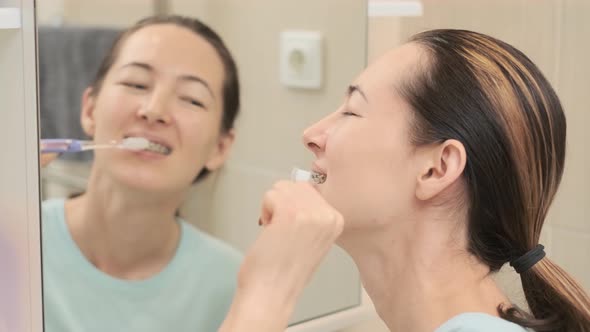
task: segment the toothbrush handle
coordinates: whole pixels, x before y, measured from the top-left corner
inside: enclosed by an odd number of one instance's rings
[[[83,150],[84,145],[84,141],[71,139],[41,139],[41,153],[58,153],[75,152],[79,152]]]

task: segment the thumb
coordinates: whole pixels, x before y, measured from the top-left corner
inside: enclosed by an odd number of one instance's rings
[[[46,166],[58,157],[58,154],[56,153],[45,153],[40,155],[40,163],[41,167],[45,167]]]

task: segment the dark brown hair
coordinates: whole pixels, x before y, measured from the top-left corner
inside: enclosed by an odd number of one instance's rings
[[[225,76],[222,89],[223,105],[223,110],[221,126],[221,130],[225,133],[232,129],[240,107],[240,90],[237,67],[233,58],[230,52],[219,35],[208,26],[199,20],[194,18],[175,15],[167,15],[165,16],[153,16],[145,18],[139,21],[134,25],[120,33],[107,53],[102,62],[94,79],[90,85],[92,88],[92,94],[97,95],[100,91],[105,77],[116,60],[119,52],[126,39],[135,32],[145,27],[160,24],[170,24],[187,29],[206,40],[209,44],[213,46],[223,63]],[[206,169],[201,170],[196,179],[198,181],[207,175],[209,171]]]
[[[418,145],[454,139],[460,141],[466,149],[467,161],[463,175],[468,199],[468,250],[496,272],[505,264],[521,256],[537,246],[544,221],[561,179],[564,166],[566,143],[566,119],[557,95],[539,69],[520,51],[504,42],[482,34],[463,30],[434,30],[418,34],[410,40],[426,51],[427,56],[415,76],[400,87],[400,91],[414,110],[412,141]],[[561,269],[546,257],[521,275],[522,286],[532,315],[514,306],[508,308],[499,306],[498,311],[501,317],[537,331],[590,331],[590,299],[581,287]]]

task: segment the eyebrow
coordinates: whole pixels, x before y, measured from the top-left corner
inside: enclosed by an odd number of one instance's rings
[[[179,78],[180,80],[194,82],[202,84],[209,92],[214,99],[215,99],[215,95],[211,89],[208,83],[203,79],[197,76],[193,75],[181,75]],[[129,63],[124,65],[120,68],[133,67],[139,68],[152,72],[156,71],[154,69],[154,68],[150,65],[146,63],[138,62],[131,62]]]
[[[359,93],[368,104],[368,100],[365,94],[360,87],[361,86],[355,85],[349,85],[347,89],[347,96],[350,97],[355,91]]]

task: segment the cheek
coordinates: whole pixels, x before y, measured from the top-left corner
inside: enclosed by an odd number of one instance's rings
[[[412,177],[409,166],[411,162],[406,141],[394,126],[372,125],[343,128],[333,133],[326,145],[326,157],[328,158],[329,176],[332,180],[325,192],[331,197],[338,206],[352,215],[371,215],[377,219],[381,213],[395,213],[392,209],[397,211],[401,209],[411,197],[412,191]]]
[[[329,137],[326,143],[326,155],[329,159],[330,166],[339,167],[343,166],[347,167],[352,166],[364,171],[379,174],[383,172],[390,172],[392,167],[400,157],[403,147],[401,141],[397,136],[395,129],[390,126],[383,126],[368,120],[359,120],[355,123],[346,123],[329,133]]]
[[[141,102],[140,98],[124,94],[117,90],[113,89],[108,90],[106,89],[101,92],[100,98],[97,103],[95,111],[95,117],[97,121],[97,124],[103,124],[107,127],[111,127],[125,121],[125,119],[133,118],[135,116],[135,112],[141,107]]]
[[[189,153],[187,157],[194,160],[200,160],[207,157],[217,143],[217,139],[218,133],[216,129],[218,125],[206,117],[200,117],[195,114],[183,114],[186,116],[179,115],[176,120],[179,132],[181,133],[181,140],[183,145]]]

